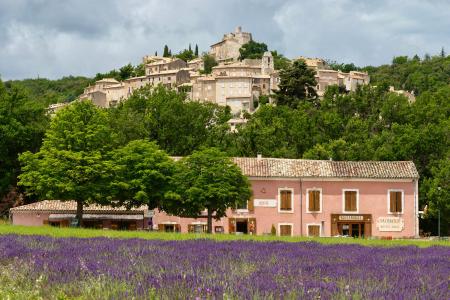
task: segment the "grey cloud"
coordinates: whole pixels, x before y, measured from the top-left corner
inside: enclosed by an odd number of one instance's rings
[[[394,55],[436,53],[442,45],[450,49],[450,20],[448,16],[450,1],[426,1],[412,0],[408,1],[308,0],[247,0],[210,1],[204,0],[151,0],[147,1],[129,0],[69,0],[65,1],[51,0],[0,0],[0,74],[3,79],[24,78],[37,76],[55,78],[67,75],[79,75],[92,76],[96,73],[119,67],[129,62],[138,63],[143,55],[161,51],[165,43],[175,52],[187,47],[189,43],[198,44],[201,51],[207,51],[210,45],[220,40],[223,34],[232,31],[237,25],[242,25],[244,30],[252,32],[255,40],[266,42],[271,49],[276,49],[290,57],[296,57],[302,55],[315,56],[356,63],[360,65],[388,63]]]

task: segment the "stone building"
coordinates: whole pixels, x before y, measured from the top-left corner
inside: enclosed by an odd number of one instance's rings
[[[241,46],[251,41],[252,37],[251,33],[243,32],[240,26],[235,29],[235,32],[229,33],[224,35],[222,41],[221,41],[210,46],[210,50],[209,54],[215,58],[218,63],[226,61],[234,60],[234,61],[238,59],[240,55],[239,50]]]
[[[228,105],[235,117],[239,117],[243,111],[253,112],[255,108],[255,101],[262,95],[269,95],[278,88],[278,73],[274,69],[272,53],[266,51],[262,59],[248,59],[238,62],[223,63],[213,67],[211,75],[198,77],[192,83],[192,89],[189,95],[192,100],[207,101],[212,102],[224,106]]]

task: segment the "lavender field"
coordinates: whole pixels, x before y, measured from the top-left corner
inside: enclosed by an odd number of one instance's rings
[[[224,299],[348,299],[449,299],[450,257],[450,248],[437,246],[426,248],[408,247],[369,247],[357,245],[325,245],[313,242],[288,243],[280,242],[226,241],[221,242],[209,240],[167,241],[155,240],[94,238],[57,238],[38,236],[2,235],[0,239],[0,299],[116,299]]]

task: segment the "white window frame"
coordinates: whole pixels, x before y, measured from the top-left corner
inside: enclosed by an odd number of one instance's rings
[[[310,237],[309,234],[309,227],[312,226],[319,226],[319,237],[320,237],[324,236],[322,234],[322,224],[320,223],[307,223],[306,226],[306,236],[309,237]]]
[[[359,212],[359,189],[343,189],[342,192],[342,211],[343,213],[352,214],[358,214]],[[346,211],[345,208],[345,192],[347,191],[356,191],[356,211]]]
[[[294,189],[285,187],[286,188],[278,188],[278,194],[277,198],[278,202],[278,213],[294,213]],[[281,210],[281,191],[291,191],[291,210]]]
[[[277,231],[277,235],[280,236],[281,236],[281,225],[286,225],[291,226],[291,236],[290,234],[291,238],[293,236],[294,228],[294,224],[292,223],[278,223],[277,228],[278,226]]]
[[[403,215],[404,213],[405,208],[404,205],[404,190],[402,189],[388,189],[387,194],[387,213],[391,215]],[[402,210],[401,212],[390,212],[390,192],[401,192],[401,196]]]
[[[247,208],[236,208],[235,212],[236,211],[238,213],[247,213],[249,212],[248,207],[248,201],[246,201],[245,207]]]
[[[309,213],[313,214],[318,213],[322,213],[323,203],[322,192],[322,188],[308,188],[310,189],[306,189],[306,212]],[[310,211],[309,208],[309,192],[312,191],[319,191],[320,193],[320,201],[319,199],[320,205],[320,210],[318,211]]]

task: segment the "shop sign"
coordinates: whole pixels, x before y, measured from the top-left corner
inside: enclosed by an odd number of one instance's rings
[[[254,206],[257,207],[275,207],[277,206],[277,202],[276,199],[254,199]]]
[[[360,215],[339,215],[339,221],[362,221],[364,220],[364,216]]]
[[[376,225],[379,231],[389,232],[390,231],[402,231],[404,228],[404,222],[403,218],[397,217],[379,217],[377,221],[377,225]]]

